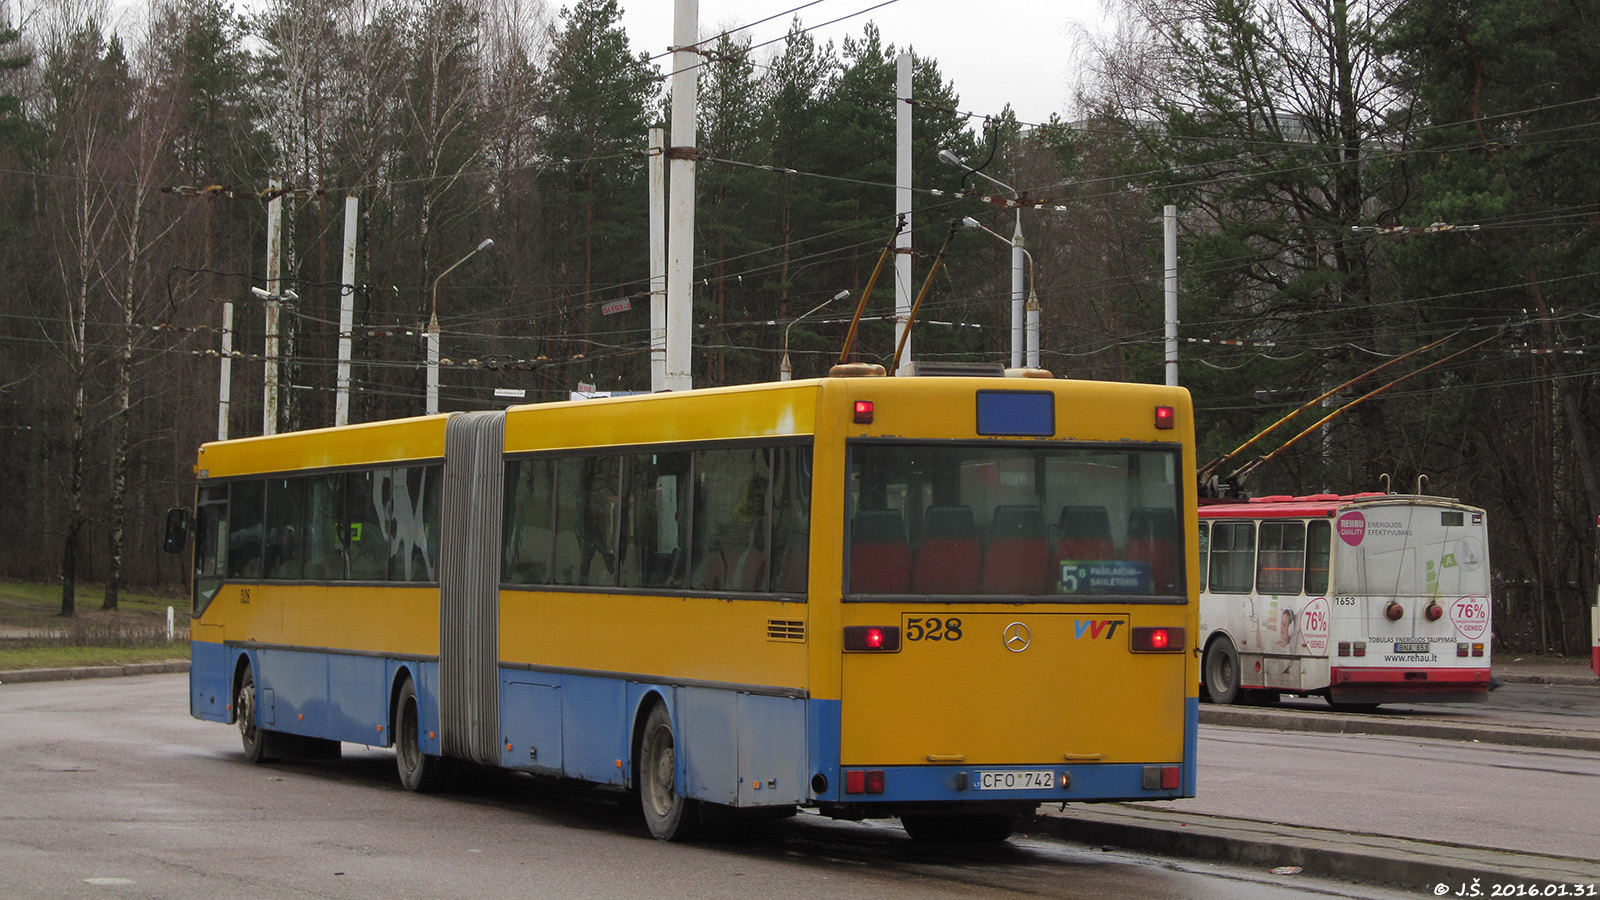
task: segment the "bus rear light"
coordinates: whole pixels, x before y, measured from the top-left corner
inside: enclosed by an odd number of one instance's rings
[[[857,424],[869,424],[873,422],[874,412],[874,402],[869,400],[858,400],[854,402],[853,411],[853,422]]]
[[[1154,424],[1156,429],[1163,430],[1169,430],[1175,428],[1175,408],[1168,406],[1159,406],[1155,408],[1155,419]]]
[[[1132,629],[1131,638],[1133,651],[1157,652],[1168,651],[1181,651],[1185,649],[1186,637],[1185,629],[1176,627],[1136,627]]]
[[[1181,766],[1163,766],[1151,765],[1142,767],[1142,787],[1147,790],[1175,790],[1181,786]]]
[[[1352,645],[1352,655],[1355,657],[1365,657],[1366,653],[1366,642],[1354,642]]]
[[[897,652],[900,648],[900,630],[898,626],[847,626],[844,630],[844,649],[848,651],[869,652]]]
[[[1404,610],[1402,606],[1398,601],[1391,600],[1385,605],[1384,613],[1387,619],[1391,621],[1398,621],[1404,616]]]
[[[1340,657],[1349,657],[1351,654],[1351,643],[1347,641],[1337,643],[1337,655]]]
[[[847,770],[845,774],[845,782],[846,794],[883,794],[885,787],[885,775],[883,770]]]
[[[1464,658],[1469,656],[1469,644],[1460,641],[1456,646],[1456,656],[1459,658]]]
[[[1425,618],[1431,622],[1438,621],[1443,615],[1443,608],[1435,601],[1430,601],[1425,608],[1424,613]]]
[[[1480,658],[1484,656],[1485,650],[1485,645],[1481,643],[1474,643],[1472,646],[1472,656]]]

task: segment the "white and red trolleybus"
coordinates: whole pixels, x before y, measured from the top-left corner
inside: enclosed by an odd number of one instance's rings
[[[1366,492],[1354,495],[1270,496],[1243,501],[1202,504],[1199,508],[1200,633],[1203,650],[1202,681],[1213,702],[1272,701],[1282,694],[1324,696],[1334,706],[1367,707],[1390,702],[1456,702],[1485,700],[1490,680],[1490,582],[1485,511],[1447,498]]]

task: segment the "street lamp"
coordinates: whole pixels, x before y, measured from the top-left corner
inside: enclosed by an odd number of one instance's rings
[[[1013,237],[1008,242],[1013,246],[1012,275],[1011,367],[1023,366],[1024,321],[1024,239],[1021,221],[1020,193],[1014,188],[972,167],[951,150],[942,148],[937,157],[946,164],[960,168],[971,174],[976,174],[1009,192],[1020,203],[1017,207]]]
[[[849,290],[843,290],[791,321],[785,329],[784,335],[783,354],[780,366],[780,381],[790,381],[792,374],[792,367],[788,351],[789,343],[789,332],[796,323],[833,302],[848,298],[850,294]]]
[[[437,318],[437,291],[440,280],[451,271],[458,267],[477,253],[493,245],[493,239],[486,238],[471,251],[436,277],[433,287],[431,313],[426,335],[427,345],[427,390],[426,413],[432,415],[438,413],[439,370],[440,350],[440,333]]]
[[[1015,251],[1026,257],[1028,269],[1028,298],[1026,304],[1026,323],[1027,367],[1040,368],[1040,307],[1035,290],[1034,277],[1034,264],[1030,253],[1024,248],[1017,245],[1000,234],[984,226],[974,218],[966,217],[961,221],[966,227],[978,229],[992,235],[1001,241],[1012,245]]]

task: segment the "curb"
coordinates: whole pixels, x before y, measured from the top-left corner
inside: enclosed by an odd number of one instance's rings
[[[142,663],[108,666],[18,670],[0,672],[0,684],[13,684],[116,677],[187,672],[190,667],[189,661],[171,661],[169,662]]]
[[[1413,840],[1305,827],[1286,829],[1281,824],[1175,812],[1125,804],[1100,804],[1091,808],[1080,806],[1037,815],[1026,832],[1080,843],[1217,861],[1266,870],[1288,866],[1299,867],[1309,876],[1367,883],[1379,883],[1426,891],[1445,884],[1453,894],[1456,887],[1477,880],[1490,885],[1510,883],[1584,885],[1600,883],[1600,863],[1587,860]]]
[[[1600,733],[1487,725],[1423,722],[1412,719],[1402,720],[1361,714],[1311,715],[1298,712],[1201,705],[1199,720],[1202,724],[1316,733],[1381,735],[1515,746],[1534,748],[1600,752]]]

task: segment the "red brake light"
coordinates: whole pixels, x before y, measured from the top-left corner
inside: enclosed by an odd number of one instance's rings
[[[1186,638],[1185,629],[1173,627],[1147,627],[1134,627],[1131,635],[1132,649],[1136,651],[1180,651],[1185,648]]]
[[[873,422],[874,406],[874,402],[869,400],[858,400],[854,402],[853,417],[854,424],[869,424]]]
[[[845,774],[845,786],[846,794],[884,794],[885,782],[885,774],[883,770],[847,770]]]
[[[900,649],[900,629],[896,626],[847,626],[844,631],[844,649],[848,651],[862,651],[895,652]]]
[[[1159,406],[1155,408],[1155,428],[1162,430],[1169,430],[1175,428],[1175,408],[1168,406]]]

